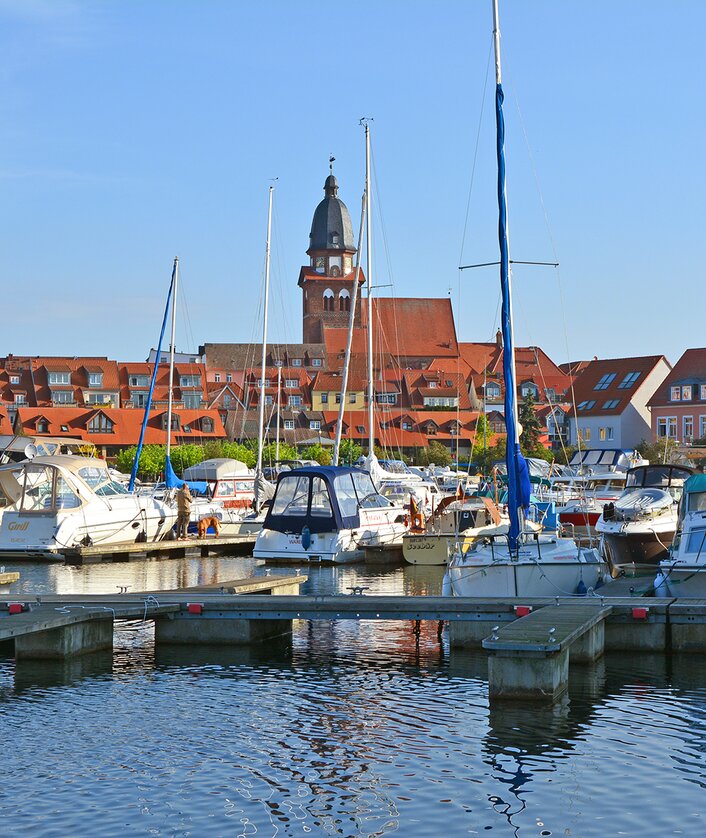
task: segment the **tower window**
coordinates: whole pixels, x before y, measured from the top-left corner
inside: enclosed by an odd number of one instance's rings
[[[339,311],[344,312],[350,312],[350,291],[344,289],[339,292]]]
[[[339,243],[339,236],[338,232],[332,232],[331,235],[331,241],[333,245],[338,245]]]
[[[334,311],[334,292],[329,288],[324,291],[323,296],[324,311]]]

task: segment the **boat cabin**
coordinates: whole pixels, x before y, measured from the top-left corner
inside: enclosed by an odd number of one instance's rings
[[[183,477],[185,481],[206,482],[209,488],[209,493],[213,499],[221,503],[226,508],[248,508],[252,507],[254,500],[255,475],[251,473],[245,464],[238,460],[227,458],[213,458],[192,466],[184,470]]]
[[[345,467],[319,466],[293,470],[279,475],[274,496],[262,528],[287,533],[301,533],[306,526],[312,534],[358,528],[361,522],[360,511],[381,508],[388,508],[393,505],[378,493],[368,473],[355,468]]]
[[[668,464],[638,466],[628,470],[626,478],[626,490],[641,488],[659,488],[667,490],[675,497],[675,490],[680,496],[684,483],[693,473],[693,468],[686,466],[679,466]]]

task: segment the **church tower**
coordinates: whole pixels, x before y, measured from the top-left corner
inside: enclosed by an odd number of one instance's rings
[[[303,294],[303,342],[308,343],[323,343],[325,327],[348,328],[354,277],[353,258],[356,252],[350,214],[346,206],[338,196],[338,185],[332,170],[324,184],[325,197],[315,209],[311,228],[308,252],[310,264],[301,268],[298,282]],[[356,306],[355,327],[360,328],[360,303]],[[360,282],[364,281],[361,269]]]

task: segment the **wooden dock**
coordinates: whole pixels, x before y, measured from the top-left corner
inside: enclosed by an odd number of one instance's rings
[[[191,556],[206,557],[210,555],[241,554],[250,552],[256,540],[256,534],[247,533],[241,535],[216,538],[212,537],[200,539],[196,537],[190,537],[185,540],[169,540],[108,545],[96,545],[72,547],[59,551],[58,557],[64,560],[66,564],[79,565],[94,563],[124,561],[140,558],[183,558]]]

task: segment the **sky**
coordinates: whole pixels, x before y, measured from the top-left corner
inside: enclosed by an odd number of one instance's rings
[[[371,117],[374,185],[373,280],[381,296],[451,296],[460,340],[490,341],[498,328],[498,269],[458,270],[459,265],[497,259],[491,0],[366,0],[339,4],[298,0],[0,0],[0,355],[104,355],[119,360],[141,360],[157,340],[174,256],[179,255],[182,279],[176,348],[191,352],[204,342],[259,342],[268,188],[275,182],[270,339],[301,341],[301,293],[296,283],[331,155],[339,185],[357,232],[364,175],[364,137],[359,118]],[[702,308],[706,122],[704,105],[706,5],[702,0],[591,0],[501,0],[511,258],[560,262],[559,269],[515,266],[514,276],[515,331],[518,345],[540,345],[556,361],[664,353],[673,364],[686,348],[704,345]]]

